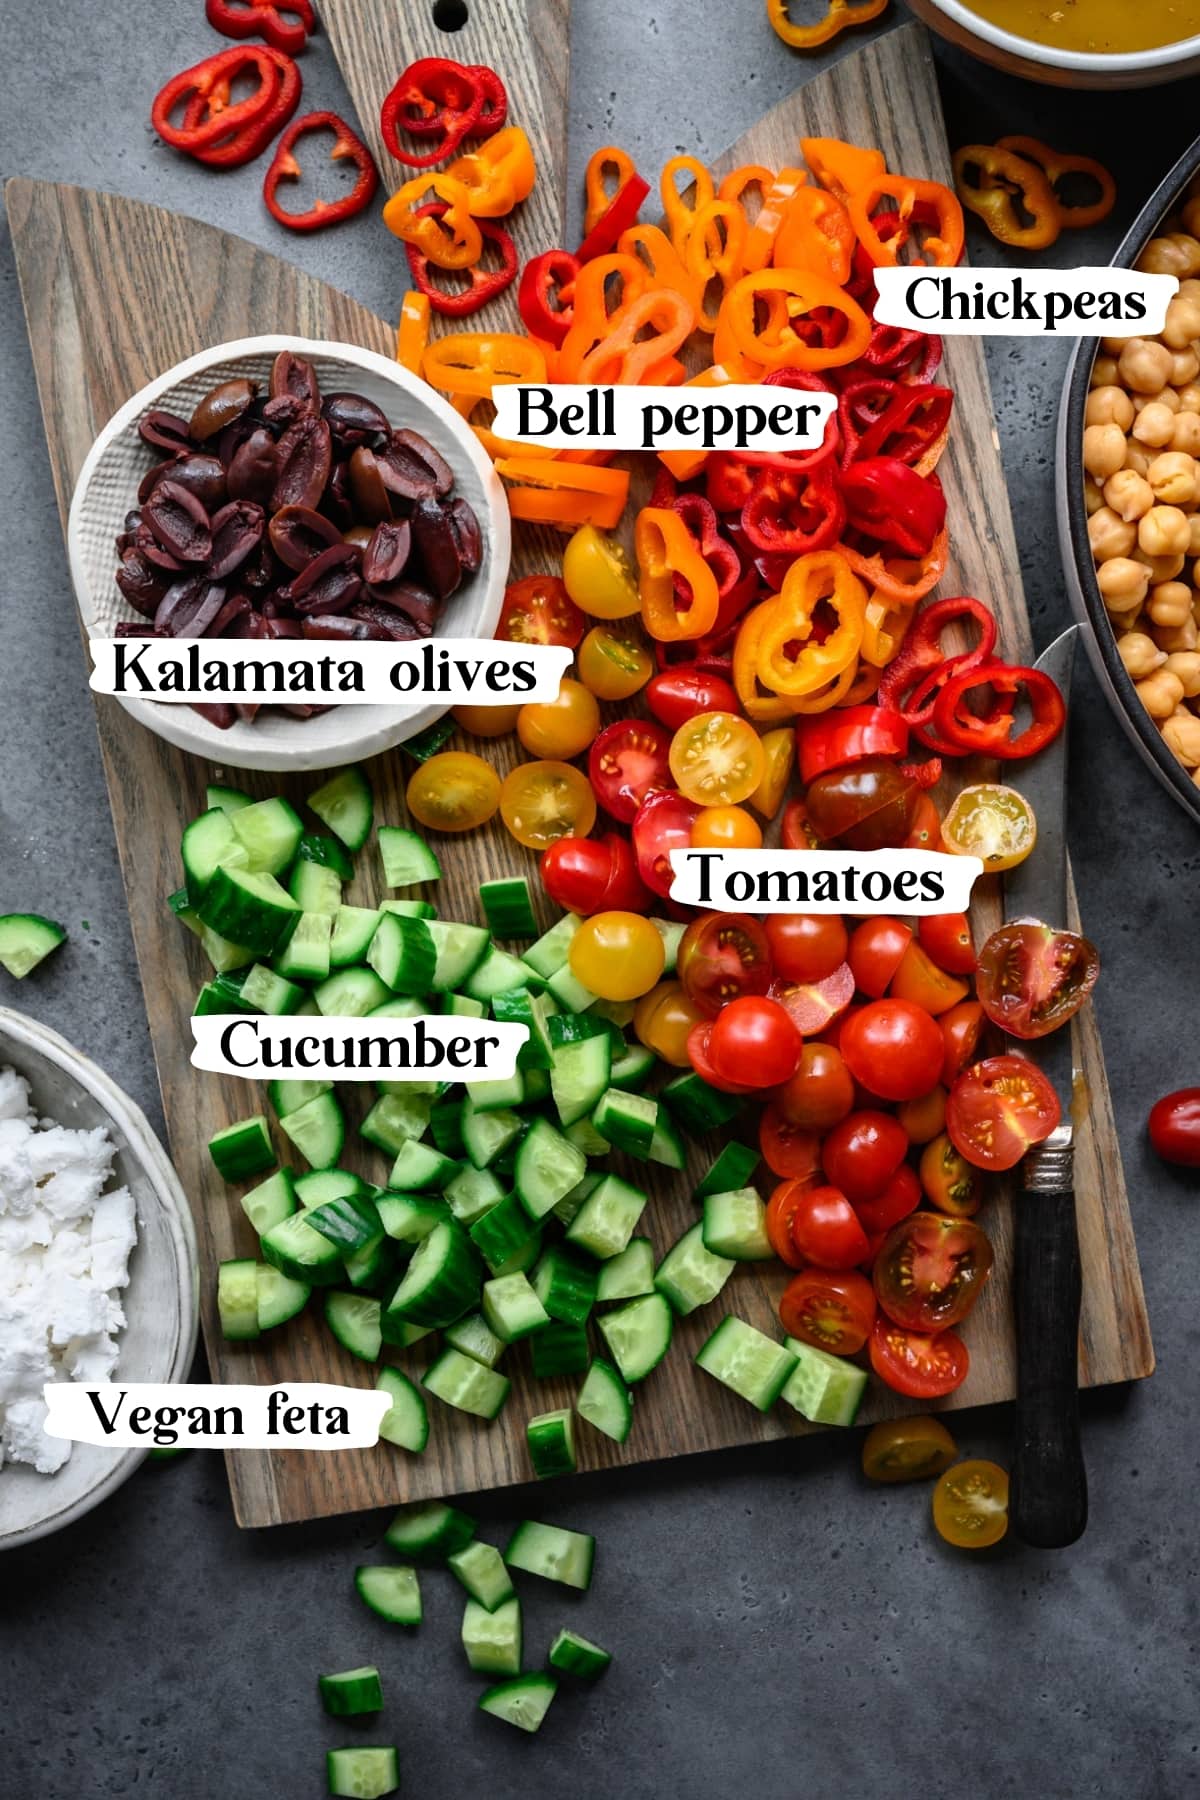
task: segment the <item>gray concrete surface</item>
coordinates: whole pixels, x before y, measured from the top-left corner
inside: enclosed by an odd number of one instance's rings
[[[1084,670],[1073,720],[1072,844],[1086,924],[1102,948],[1101,1013],[1159,1360],[1153,1382],[1084,1401],[1093,1508],[1086,1539],[1060,1555],[1006,1547],[984,1560],[952,1554],[930,1531],[926,1490],[869,1490],[856,1471],[856,1441],[825,1439],[506,1494],[479,1506],[487,1530],[500,1533],[526,1513],[592,1530],[600,1540],[596,1582],[586,1598],[548,1590],[529,1601],[530,1648],[567,1621],[616,1651],[617,1663],[594,1693],[561,1698],[542,1739],[529,1742],[477,1714],[456,1638],[460,1600],[445,1576],[425,1580],[427,1624],[411,1639],[364,1615],[350,1588],[354,1564],[371,1559],[381,1515],[251,1536],[234,1529],[220,1460],[204,1453],[146,1469],[86,1523],[0,1563],[0,1792],[82,1800],[150,1791],[183,1800],[320,1795],[324,1748],[356,1738],[397,1741],[410,1800],[486,1792],[502,1800],[716,1800],[844,1793],[870,1800],[1020,1794],[1157,1800],[1194,1791],[1200,1767],[1195,1687],[1197,1442],[1196,1183],[1153,1162],[1142,1129],[1157,1093],[1198,1076],[1192,919],[1199,848],[1193,827],[1136,760]],[[0,993],[68,1034],[157,1114],[154,1075],[7,235],[0,239],[0,593],[0,908],[39,908],[70,922],[71,945],[17,992]],[[405,284],[398,248],[369,220],[296,244],[263,214],[254,169],[219,179],[176,158],[150,135],[148,100],[165,75],[214,47],[199,0],[62,0],[52,7],[0,0],[0,169],[99,185],[195,214],[264,242],[390,315]],[[715,154],[818,63],[789,55],[766,28],[760,0],[574,0],[571,168],[613,136],[653,167],[678,149]],[[1105,155],[1121,179],[1120,213],[1100,231],[1060,242],[1057,261],[1103,260],[1143,195],[1193,130],[1184,92],[1070,96],[1026,87],[947,54],[940,62],[952,142],[1020,129]],[[1013,340],[990,345],[990,367],[1027,588],[1041,642],[1066,621],[1052,519],[1052,430],[1066,346]],[[376,1728],[350,1731],[320,1715],[316,1673],[371,1659],[381,1664],[388,1705]],[[1004,1456],[1011,1418],[1002,1408],[955,1419],[963,1451]],[[345,106],[327,46],[319,38],[305,61],[306,104]]]

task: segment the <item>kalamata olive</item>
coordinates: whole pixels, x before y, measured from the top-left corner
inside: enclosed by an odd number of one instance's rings
[[[267,637],[271,639],[299,639],[302,635],[301,623],[297,618],[269,617],[264,616]]]
[[[143,520],[156,541],[172,556],[184,563],[199,563],[207,560],[213,548],[208,511],[189,490],[170,479],[162,479],[155,487],[143,508]]]
[[[202,397],[192,414],[189,424],[190,435],[197,442],[205,442],[219,433],[241,416],[252,402],[258,390],[256,383],[239,376],[218,384]]]
[[[398,431],[377,452],[380,474],[388,491],[402,501],[413,502],[423,498],[433,498],[449,491],[453,478],[445,463],[421,435],[408,431]]]
[[[215,580],[223,580],[245,562],[262,540],[265,528],[265,516],[262,507],[249,501],[232,501],[219,510],[212,518],[212,551],[207,567],[208,575]]]
[[[203,718],[217,729],[226,730],[230,729],[236,721],[235,707],[225,701],[215,703],[190,703],[190,709]]]
[[[136,533],[133,534],[132,547],[140,551],[143,556],[159,570],[171,575],[182,573],[187,565],[164,548],[155,537],[148,524],[143,520]]]
[[[227,497],[226,472],[219,459],[207,453],[191,453],[178,459],[172,463],[159,465],[158,481],[151,484],[150,493],[159,480],[167,479],[188,490],[210,514],[224,504]]]
[[[427,585],[437,598],[443,600],[449,597],[460,584],[462,576],[462,560],[455,531],[444,508],[435,499],[421,499],[415,504],[411,516],[413,544],[426,578]]]
[[[296,395],[284,394],[267,400],[261,408],[261,420],[274,431],[281,433],[301,418],[313,412],[312,404]]]
[[[328,423],[335,440],[341,446],[352,448],[380,438],[389,432],[389,422],[382,410],[372,401],[363,395],[351,392],[336,392],[326,396],[322,404],[322,415]]]
[[[454,486],[453,471],[443,457],[423,435],[409,429],[400,429],[392,434],[389,445],[393,455],[404,454],[414,459],[430,472],[435,482],[438,497],[449,494]]]
[[[362,554],[362,576],[368,586],[385,586],[398,580],[403,573],[410,555],[412,542],[410,525],[407,520],[384,521],[376,526],[368,544]]]
[[[300,614],[318,614],[343,612],[355,601],[362,590],[362,580],[358,568],[358,553],[354,548],[338,542],[324,551],[304,568],[287,587],[279,591],[279,597],[289,599]]]
[[[864,851],[901,846],[910,832],[920,792],[912,778],[903,774],[899,766],[884,757],[867,758],[820,776],[807,786],[805,802],[813,828],[824,842],[834,841],[846,848]]]
[[[374,639],[397,641],[412,640],[424,635],[406,615],[383,605],[368,600],[357,602],[351,609],[351,616],[368,627],[368,635]]]
[[[253,722],[258,713],[262,708],[262,702],[239,702],[234,703],[237,716],[240,721],[248,724]]]
[[[276,443],[270,432],[260,426],[239,444],[229,463],[226,479],[229,498],[251,500],[263,504],[269,499],[274,487],[278,470],[278,452]]]
[[[368,640],[372,634],[366,622],[335,614],[328,615],[317,615],[304,617],[301,622],[301,632],[305,639],[331,639]]]
[[[446,509],[458,545],[464,573],[476,573],[482,563],[482,536],[476,514],[468,502],[460,496],[448,502]]]
[[[331,434],[325,421],[315,416],[306,416],[287,429],[277,446],[278,474],[269,505],[272,513],[285,506],[296,505],[316,508],[328,480],[332,458]]]
[[[239,581],[241,586],[257,599],[272,589],[283,578],[283,569],[271,548],[268,540],[265,536],[240,572]]]
[[[354,546],[361,551],[365,550],[373,535],[372,528],[366,525],[354,525],[342,533],[342,541]]]
[[[290,396],[306,403],[310,411],[316,411],[320,405],[320,390],[315,370],[309,360],[297,356],[289,350],[283,350],[274,358],[269,381],[269,397],[273,399]]]
[[[116,550],[119,557],[123,557],[126,551],[135,546],[136,535],[142,527],[142,522],[140,510],[134,509],[126,513],[122,532],[118,534],[116,541]]]
[[[368,597],[371,602],[401,613],[408,617],[415,626],[417,635],[426,636],[431,635],[441,609],[441,604],[431,593],[411,582],[402,580],[384,587],[378,586],[370,588]]]
[[[119,638],[145,638],[160,639],[165,638],[167,634],[160,631],[151,624],[140,621],[117,621],[114,627],[114,635]]]
[[[118,588],[130,605],[145,618],[153,618],[167,588],[167,583],[139,549],[130,546],[125,552],[115,577]]]
[[[321,514],[308,506],[285,506],[275,513],[270,522],[269,533],[272,547],[281,562],[294,571],[301,570],[325,549],[343,540],[336,526]]]
[[[265,428],[258,414],[258,402],[223,430],[212,443],[215,453],[224,468],[228,469],[239,448],[257,431]]]
[[[211,637],[218,637],[227,634],[240,618],[244,617],[253,610],[249,600],[244,593],[238,592],[228,596],[220,612],[214,620],[207,634]]]
[[[259,613],[252,610],[237,619],[228,633],[230,637],[242,640],[260,641],[265,640],[268,634],[267,623]]]
[[[161,409],[152,409],[139,421],[138,432],[143,441],[150,446],[172,453],[185,451],[191,447],[190,433],[188,421],[180,416]]]
[[[211,583],[205,575],[192,574],[173,585],[165,594],[156,612],[154,622],[158,629],[173,637],[201,637],[219,616],[226,599],[226,590],[218,584]]]
[[[384,482],[378,459],[371,449],[359,446],[352,454],[349,461],[349,481],[357,515],[372,525],[390,517],[391,507],[388,489]]]
[[[178,465],[175,458],[169,458],[152,465],[142,477],[137,490],[137,497],[139,504],[144,504],[158,481],[163,478]]]
[[[336,524],[340,532],[353,522],[354,514],[353,497],[351,491],[348,461],[344,459],[334,462],[318,509]]]

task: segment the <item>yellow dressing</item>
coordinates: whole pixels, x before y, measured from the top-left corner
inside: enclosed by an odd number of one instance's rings
[[[1004,29],[1047,46],[1067,51],[1112,54],[1144,50],[1171,44],[1200,33],[1200,0],[1139,0],[1136,5],[1129,0],[970,0],[970,9],[984,19]]]

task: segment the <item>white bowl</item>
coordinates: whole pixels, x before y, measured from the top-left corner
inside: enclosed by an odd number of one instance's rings
[[[913,11],[936,33],[990,65],[1043,84],[1084,89],[1142,88],[1177,80],[1200,71],[1200,35],[1146,50],[1110,54],[1062,50],[1006,30],[983,18],[960,0],[909,0]]]
[[[491,639],[498,621],[510,562],[510,518],[502,484],[469,425],[434,390],[391,359],[361,347],[275,334],[224,343],[179,363],[135,394],[102,429],[83,464],[72,499],[68,524],[68,555],[78,605],[89,636],[111,636],[117,621],[138,618],[117,588],[115,540],[136,500],[137,485],[156,455],[138,436],[138,421],[154,406],[188,416],[204,392],[221,380],[247,375],[266,386],[274,356],[286,349],[313,362],[322,391],[359,391],[380,406],[393,425],[418,430],[440,451],[455,472],[456,490],[475,509],[483,539],[482,568],[445,604],[438,627],[446,635]],[[432,701],[412,706],[344,705],[305,721],[273,709],[221,731],[186,705],[122,697],[120,703],[140,722],[172,744],[226,766],[274,771],[320,769],[373,756],[428,727],[448,710],[444,702]]]
[[[0,1007],[0,1066],[11,1066],[30,1083],[32,1104],[39,1115],[71,1128],[88,1129],[104,1126],[116,1147],[112,1180],[129,1187],[136,1205],[139,1239],[130,1259],[130,1281],[121,1296],[128,1322],[119,1336],[115,1381],[163,1383],[186,1380],[195,1349],[198,1320],[197,1246],[191,1215],[180,1181],[142,1111],[102,1071],[57,1034],[24,1015]],[[33,1541],[80,1518],[119,1487],[145,1458],[146,1450],[108,1448],[76,1443],[66,1464],[49,1476],[21,1463],[6,1462],[0,1473],[0,1550]]]

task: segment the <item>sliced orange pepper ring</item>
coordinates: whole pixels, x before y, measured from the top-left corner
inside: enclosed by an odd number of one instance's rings
[[[467,189],[471,214],[475,217],[494,218],[502,217],[527,198],[534,186],[536,169],[531,145],[525,132],[519,127],[509,126],[482,142],[476,150],[457,159],[446,171],[447,176],[460,182]]]
[[[697,326],[708,334],[716,331],[719,307],[710,312],[703,311],[704,294],[712,280],[721,282],[721,299],[743,274],[747,227],[744,211],[737,202],[714,199],[699,209],[685,247],[686,266],[697,290],[698,300]]]
[[[697,547],[696,542],[681,516],[669,508],[645,507],[639,512],[635,527],[635,552],[639,569],[639,587],[645,625],[650,634],[661,642],[701,638],[715,625],[719,606],[719,592],[716,578]],[[677,600],[675,582],[677,576],[690,588],[691,602],[681,612]]]
[[[555,378],[560,382],[571,383],[581,381],[580,368],[585,358],[611,334],[616,319],[627,305],[648,291],[649,281],[645,265],[637,256],[615,252],[594,258],[582,265],[575,281],[572,323],[554,361]],[[620,286],[615,301],[609,289],[612,277],[619,278]]]
[[[404,295],[401,304],[397,333],[396,360],[413,374],[421,375],[422,363],[429,337],[431,313],[431,304],[428,296],[416,290],[411,290]]]
[[[643,262],[647,272],[647,287],[670,287],[681,293],[695,308],[700,304],[697,284],[667,234],[659,226],[638,222],[622,233],[617,246],[619,252]]]
[[[545,353],[533,340],[515,334],[472,332],[449,334],[431,342],[426,349],[422,364],[423,377],[433,386],[452,395],[490,397],[494,385],[518,382],[542,383],[547,377]]]
[[[714,182],[706,166],[693,156],[680,155],[669,160],[663,167],[660,188],[663,210],[671,240],[678,254],[682,256],[698,211],[716,197]],[[686,174],[695,189],[690,206],[679,190],[676,177],[681,173]]]
[[[609,145],[596,150],[589,159],[585,173],[585,195],[584,236],[591,232],[617,195],[637,173],[634,163],[628,154],[618,146]],[[610,188],[608,179],[611,174],[615,176]]]
[[[791,47],[801,49],[816,48],[829,42],[845,29],[868,22],[880,16],[886,8],[889,0],[828,0],[828,10],[821,19],[810,25],[794,24],[789,17],[789,0],[766,0],[767,15],[772,27],[780,38]]]
[[[785,366],[811,370],[840,366],[856,360],[870,343],[872,329],[870,317],[837,283],[809,271],[790,269],[766,269],[745,276],[732,287],[722,304],[722,323],[727,321],[734,351],[768,370]],[[806,342],[796,330],[793,321],[817,309],[827,309],[829,314],[841,314],[846,321],[844,335],[837,343]],[[755,318],[759,301],[781,293],[786,303],[790,323],[771,340]]]
[[[482,255],[483,239],[479,226],[471,215],[470,196],[466,186],[447,172],[435,172],[416,177],[403,185],[388,201],[383,210],[383,219],[389,230],[401,240],[417,249],[437,267],[452,270],[466,269],[477,263]],[[444,203],[446,211],[437,213],[425,210],[424,203],[432,192],[435,201]]]
[[[1116,198],[1116,183],[1109,170],[1095,158],[1056,151],[1035,138],[1023,135],[1008,135],[997,139],[996,148],[1009,151],[1033,163],[1042,170],[1051,187],[1062,225],[1069,228],[1083,228],[1102,222],[1112,211]],[[1061,188],[1072,175],[1097,185],[1098,195],[1094,201],[1078,204],[1065,201]]]
[[[619,523],[628,498],[629,471],[576,463],[566,463],[558,457],[544,458],[524,454],[499,459],[495,464],[497,474],[513,485],[506,491],[511,517],[528,522],[550,524],[566,529],[587,523],[610,529]]]
[[[800,144],[805,160],[816,182],[845,202],[849,196],[886,172],[886,159],[879,149],[861,147],[836,138],[818,137],[801,137]]]
[[[620,308],[612,321],[612,329],[580,362],[576,379],[585,384],[615,383],[625,385],[667,380],[669,362],[691,333],[696,321],[695,310],[683,296],[671,288],[652,289]]]
[[[717,189],[717,198],[739,202],[745,208],[745,197],[748,189],[758,189],[760,210],[768,191],[775,179],[775,172],[764,165],[744,164],[732,170],[721,179]],[[747,211],[747,224],[754,223]]]
[[[795,718],[798,706],[794,699],[764,692],[760,685],[758,671],[760,642],[766,622],[766,608],[772,603],[768,600],[753,609],[740,625],[734,647],[733,660],[733,683],[743,710],[749,718],[757,723],[777,724]]]
[[[848,210],[859,242],[874,266],[894,266],[900,261],[900,250],[907,238],[909,220],[920,224],[922,211],[932,215],[937,227],[925,240],[922,254],[912,260],[919,266],[955,267],[961,258],[965,239],[962,206],[956,193],[940,183],[884,173],[875,176],[848,198]],[[886,240],[872,220],[881,200],[891,199],[903,230]]]
[[[776,174],[763,194],[762,205],[747,233],[745,265],[748,272],[764,268],[771,262],[775,239],[789,204],[808,183],[807,171],[798,167],[785,167]]]
[[[911,559],[884,556],[877,551],[868,556],[844,543],[838,546],[839,552],[854,571],[870,588],[899,605],[914,605],[933,589],[944,572],[948,562],[949,540],[948,529],[942,528],[925,558],[918,562]]]
[[[836,196],[821,187],[804,187],[797,192],[787,206],[773,245],[772,258],[775,267],[808,269],[844,286],[851,275],[856,236],[848,211]]]

